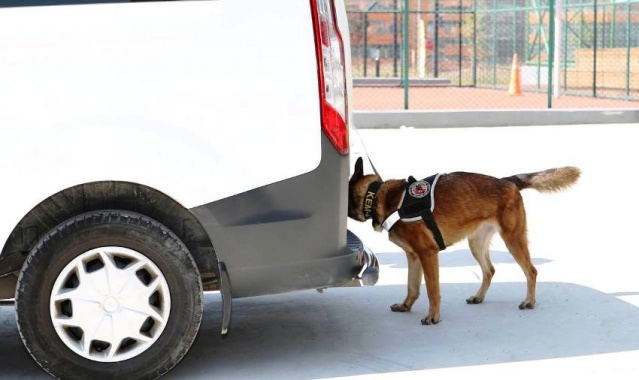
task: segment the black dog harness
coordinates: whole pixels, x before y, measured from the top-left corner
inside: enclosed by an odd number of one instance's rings
[[[404,193],[398,209],[390,215],[383,221],[382,226],[386,231],[390,231],[395,224],[400,220],[407,222],[413,222],[421,219],[431,231],[441,251],[446,248],[440,231],[433,217],[432,213],[435,207],[434,191],[440,174],[436,174],[419,181],[410,176]],[[363,208],[364,214],[367,219],[373,217],[373,211],[376,207],[377,199],[376,195],[381,186],[381,182],[374,182],[369,185],[365,196]]]

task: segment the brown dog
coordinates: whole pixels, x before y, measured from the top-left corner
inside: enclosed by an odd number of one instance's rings
[[[520,190],[530,188],[543,192],[559,191],[573,185],[580,176],[580,169],[573,167],[556,168],[534,173],[522,174],[500,179],[480,174],[461,172],[442,174],[436,181],[436,187],[419,181],[410,186],[411,196],[424,197],[424,190],[434,201],[435,207],[430,217],[436,224],[435,228],[429,228],[427,218],[414,218],[410,221],[394,219],[395,223],[389,226],[400,205],[409,192],[407,180],[394,180],[384,181],[377,175],[364,175],[362,158],[358,158],[353,174],[349,182],[349,194],[348,217],[364,223],[369,217],[373,219],[373,228],[380,232],[383,226],[389,230],[389,239],[405,251],[408,261],[408,273],[407,296],[403,302],[391,306],[391,310],[397,312],[408,312],[419,296],[422,273],[425,279],[429,303],[429,313],[421,320],[422,324],[437,324],[440,320],[440,297],[438,251],[467,237],[473,255],[482,269],[483,281],[477,293],[465,301],[470,304],[478,304],[483,301],[495,271],[489,256],[489,243],[496,231],[501,235],[508,249],[525,273],[527,281],[527,294],[523,302],[519,305],[519,309],[533,309],[535,304],[536,269],[532,264],[528,248],[525,211]]]

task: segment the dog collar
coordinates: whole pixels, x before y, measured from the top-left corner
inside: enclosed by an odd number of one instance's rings
[[[398,211],[396,211],[390,215],[389,216],[382,224],[383,229],[387,231],[390,231],[391,229],[401,218]]]
[[[406,196],[405,191],[402,195],[398,205],[396,211],[389,215],[382,223],[382,228],[388,232],[390,232],[391,228],[399,221],[402,219],[399,212],[404,202],[405,194]]]
[[[366,219],[369,219],[373,217],[373,213],[376,207],[377,199],[377,194],[383,182],[372,182],[368,187],[364,197],[363,206],[363,213]]]

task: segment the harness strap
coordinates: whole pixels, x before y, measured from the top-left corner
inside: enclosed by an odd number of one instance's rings
[[[429,210],[424,212],[420,215],[422,219],[426,225],[431,231],[436,242],[440,250],[447,249],[445,244],[441,233],[433,217],[431,212]],[[382,224],[383,230],[390,231],[395,224],[402,219],[400,216],[399,211],[396,211],[390,215]],[[409,221],[414,221],[418,219],[414,219],[412,220],[406,220]]]
[[[439,229],[430,211],[422,213],[422,218],[426,225],[431,231],[435,240],[437,243],[440,250],[444,250],[446,247],[444,243],[443,238]]]

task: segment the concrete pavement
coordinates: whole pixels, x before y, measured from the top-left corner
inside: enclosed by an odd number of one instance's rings
[[[349,222],[349,226],[378,254],[382,265],[379,282],[375,287],[327,289],[323,294],[313,291],[235,300],[230,337],[219,338],[220,307],[219,294],[206,295],[205,319],[197,341],[185,359],[165,378],[174,379],[371,379],[412,378],[461,379],[471,377],[533,379],[603,375],[616,379],[636,379],[639,375],[639,257],[636,246],[639,181],[635,173],[639,124],[611,124],[509,128],[388,129],[359,131],[379,171],[385,178],[422,177],[439,172],[462,170],[503,176],[567,165],[580,166],[584,175],[575,187],[563,193],[541,195],[529,189],[524,193],[533,261],[539,271],[536,309],[521,311],[516,307],[525,295],[525,277],[498,237],[493,240],[492,257],[497,271],[484,304],[468,306],[464,300],[478,289],[481,272],[463,241],[440,254],[442,293],[442,323],[424,327],[419,322],[426,312],[428,303],[424,294],[409,314],[392,313],[388,306],[404,299],[407,268],[404,254],[387,240],[386,234],[373,232],[369,224]],[[0,306],[0,378],[46,378],[23,348],[15,326],[12,307]]]

